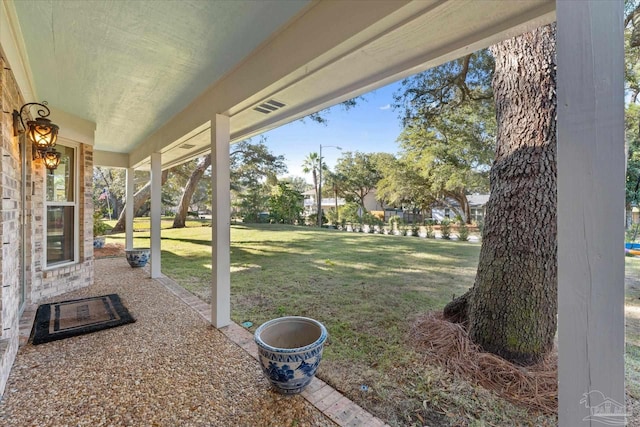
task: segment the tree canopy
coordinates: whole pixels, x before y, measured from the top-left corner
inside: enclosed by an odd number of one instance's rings
[[[382,165],[386,162],[390,162],[394,160],[393,155],[385,153],[364,153],[356,151],[357,152],[344,152],[337,162],[334,173],[339,183],[339,194],[344,197],[347,201],[355,201],[360,206],[364,208],[364,199],[369,194],[377,187],[378,183],[382,178]]]
[[[284,161],[284,155],[274,155],[266,145],[266,138],[262,137],[258,143],[252,143],[251,140],[245,140],[231,146],[231,161],[230,165],[231,171],[231,185],[232,189],[237,191],[257,184],[265,179],[270,180],[273,184],[276,176],[287,171],[287,167]]]
[[[394,95],[395,107],[400,113],[404,128],[398,139],[401,149],[400,163],[411,168],[409,175],[416,182],[420,182],[423,186],[414,204],[419,205],[429,200],[439,200],[445,203],[450,199],[456,200],[463,211],[458,213],[470,221],[467,193],[484,192],[488,190],[488,173],[494,154],[496,129],[495,112],[491,82],[494,64],[493,58],[487,50],[482,50],[416,75],[403,81],[401,89]],[[384,182],[386,191],[391,191],[390,184],[398,181],[390,179]]]
[[[427,212],[436,201],[431,188],[431,183],[428,176],[422,175],[422,168],[417,164],[404,157],[399,159],[394,159],[381,166],[383,178],[378,182],[376,195],[377,199],[388,205],[397,207],[408,208],[416,208],[423,213]],[[428,217],[432,216],[429,212]]]
[[[268,205],[270,217],[274,222],[279,223],[293,224],[301,220],[302,207],[303,197],[302,193],[294,189],[289,183],[284,182],[280,182],[272,187],[271,194]]]

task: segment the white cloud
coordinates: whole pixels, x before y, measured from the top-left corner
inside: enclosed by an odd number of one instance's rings
[[[381,110],[389,110],[391,107],[391,105],[389,104],[387,104],[378,108]]]

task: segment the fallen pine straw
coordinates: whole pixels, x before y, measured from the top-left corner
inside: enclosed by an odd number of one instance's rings
[[[542,412],[549,415],[557,413],[557,355],[555,351],[538,364],[527,367],[521,367],[491,353],[482,352],[478,346],[470,341],[467,332],[462,325],[444,320],[441,313],[435,314],[431,313],[419,318],[414,324],[410,333],[410,339],[419,352],[425,355],[425,359],[430,361],[434,360],[454,373],[463,377],[467,380],[494,392],[512,403]]]

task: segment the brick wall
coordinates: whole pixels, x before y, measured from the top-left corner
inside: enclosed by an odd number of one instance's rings
[[[25,238],[22,238],[21,223],[22,207],[21,185],[22,181],[20,143],[26,141],[24,134],[14,138],[11,111],[18,110],[25,103],[9,65],[4,58],[0,47],[0,196],[0,242],[2,246],[0,260],[0,397],[3,393],[18,348],[21,284],[21,252],[23,243],[26,249],[25,272],[25,295],[27,304],[36,304],[57,295],[89,285],[93,282],[92,187],[93,152],[92,147],[80,143],[76,151],[79,167],[78,191],[79,245],[78,263],[58,268],[45,269],[46,263],[43,242],[45,238],[45,216],[44,197],[46,168],[40,163],[32,160],[30,144],[27,144],[24,216]]]
[[[2,329],[0,333],[0,394],[4,391],[5,385],[18,348],[18,336],[20,285],[20,259],[19,255],[21,250],[20,216],[21,212],[20,171],[20,160],[18,139],[13,136],[12,116],[11,111],[22,101],[15,81],[4,58],[0,56],[0,130],[0,193],[2,197],[0,209],[0,242],[2,246],[0,264],[0,324]]]

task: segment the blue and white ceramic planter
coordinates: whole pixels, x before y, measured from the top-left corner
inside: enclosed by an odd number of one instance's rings
[[[147,263],[149,259],[150,255],[150,248],[136,248],[132,249],[125,249],[126,254],[126,258],[130,266],[135,268],[138,267],[144,267]]]
[[[255,340],[258,346],[259,358],[263,371],[276,390],[283,394],[298,394],[310,383],[314,376],[322,357],[323,345],[327,338],[327,331],[323,324],[313,319],[302,317],[291,316],[270,320],[261,325],[255,332]]]
[[[105,237],[103,236],[95,236],[93,242],[93,247],[99,249],[104,247],[105,243]]]

